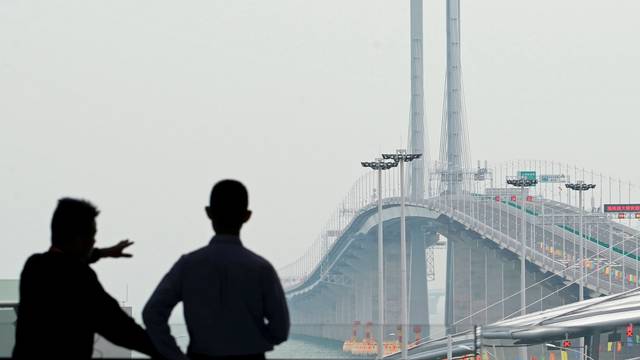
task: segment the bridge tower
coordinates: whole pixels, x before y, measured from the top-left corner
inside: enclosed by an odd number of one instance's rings
[[[446,82],[445,86],[446,98],[441,134],[440,151],[440,160],[443,166],[440,183],[441,185],[440,192],[458,193],[462,191],[463,172],[465,168],[469,166],[469,157],[468,134],[466,130],[464,115],[461,63],[460,28],[460,0],[447,0],[446,28],[447,36],[447,57]]]
[[[410,0],[410,29],[411,63],[411,93],[410,136],[409,153],[418,153],[424,156],[411,162],[409,170],[409,191],[410,201],[420,203],[427,197],[431,196],[431,189],[425,189],[425,165],[430,159],[428,147],[425,146],[425,137],[424,114],[425,110],[424,87],[423,37],[423,0]],[[428,302],[424,303],[428,297],[428,288],[426,276],[419,276],[419,274],[426,274],[426,257],[417,255],[406,259],[411,264],[410,273],[415,276],[408,276],[409,287],[411,296],[408,302],[409,319],[412,324],[420,326],[424,336],[428,336],[430,332]],[[410,254],[425,254],[427,240],[425,230],[417,228],[410,228],[408,232],[410,250]],[[434,232],[429,233],[432,237]],[[407,337],[412,336],[406,333]]]
[[[424,154],[421,158],[413,161],[410,166],[409,183],[409,192],[411,201],[420,202],[425,198],[425,163],[429,158],[428,150],[425,146],[424,121],[424,111],[425,107],[424,100],[423,52],[423,0],[411,0],[410,4],[411,48],[411,102],[410,125],[410,140],[409,149],[411,153],[415,153]]]

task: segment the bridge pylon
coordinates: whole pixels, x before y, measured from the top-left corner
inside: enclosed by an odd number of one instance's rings
[[[424,116],[425,106],[424,95],[423,54],[423,0],[411,0],[410,7],[411,34],[411,100],[409,152],[416,154],[422,154],[422,157],[413,161],[410,165],[408,178],[409,182],[409,195],[411,200],[415,202],[421,202],[425,197],[425,164],[429,159],[428,149],[425,145],[425,135]]]
[[[447,17],[446,24],[447,58],[445,93],[445,106],[443,120],[441,129],[440,156],[441,167],[440,171],[439,192],[447,192],[455,195],[462,191],[463,177],[463,170],[470,167],[470,160],[468,134],[465,121],[461,61],[460,4],[460,0],[447,0]]]

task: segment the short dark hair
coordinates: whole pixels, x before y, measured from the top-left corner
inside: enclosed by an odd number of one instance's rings
[[[209,205],[211,213],[214,216],[222,223],[231,225],[240,224],[244,221],[244,217],[248,208],[248,193],[246,187],[240,182],[235,180],[228,179],[217,182],[213,187],[211,191]]]
[[[58,201],[57,206],[53,214],[51,225],[51,235],[52,245],[57,246],[64,246],[66,241],[76,236],[88,234],[95,230],[94,226],[94,222],[100,211],[91,203],[85,200],[69,198],[63,198]]]

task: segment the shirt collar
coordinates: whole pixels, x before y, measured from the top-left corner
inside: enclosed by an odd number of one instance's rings
[[[51,246],[49,250],[50,253],[55,253],[60,254],[65,253],[62,250],[54,246]]]
[[[239,237],[240,236],[225,234],[215,234],[210,242],[211,245],[216,244],[227,244],[238,245],[242,246],[242,243]]]

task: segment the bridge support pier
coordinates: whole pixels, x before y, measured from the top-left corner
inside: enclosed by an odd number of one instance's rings
[[[454,268],[453,269],[454,261],[454,246],[453,241],[447,240],[446,259],[446,268],[445,303],[445,323],[446,333],[449,334],[456,333],[453,329],[454,319],[453,312],[454,308],[453,299],[453,285],[452,287]]]
[[[426,244],[435,244],[437,235],[436,232],[410,231],[410,256],[408,264],[410,264],[409,281],[410,296],[409,299],[409,318],[412,325],[417,325],[421,327],[421,335],[423,338],[429,336],[429,307],[428,284],[426,275],[427,271],[426,264]],[[409,341],[415,340],[414,335],[410,334]],[[409,327],[410,332],[414,331]]]
[[[377,263],[372,261],[362,261],[357,264],[360,271],[355,277],[354,291],[355,299],[355,320],[360,320],[363,324],[374,320],[375,313],[374,304],[374,296],[378,294],[375,290],[377,287],[377,273],[376,269]],[[371,251],[366,251],[371,254],[365,257],[369,259],[373,258],[375,254]]]
[[[469,329],[475,325],[481,325],[520,315],[520,262],[518,256],[507,249],[502,249],[491,241],[453,222],[441,230],[447,238],[447,279],[445,317],[445,324],[451,333]],[[528,262],[526,266],[526,296],[527,312],[537,311],[575,301],[578,295],[572,287],[558,294],[544,298],[561,285],[561,280],[542,271],[537,265]]]

